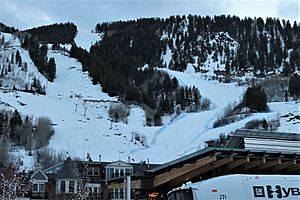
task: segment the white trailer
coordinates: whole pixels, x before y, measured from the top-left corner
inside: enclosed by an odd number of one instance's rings
[[[236,175],[229,175],[212,178],[207,180],[195,183],[191,183],[183,186],[179,188],[174,189],[168,193],[168,200],[263,200],[267,199],[278,200],[300,200],[300,175],[242,175],[238,174]]]

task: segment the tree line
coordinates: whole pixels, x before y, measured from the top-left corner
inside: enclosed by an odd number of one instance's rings
[[[50,25],[42,26],[30,29],[24,31],[21,39],[22,43],[22,47],[28,50],[30,56],[34,63],[37,67],[40,73],[41,73],[52,83],[56,77],[56,65],[55,60],[52,56],[49,60],[47,56],[48,48],[47,44],[51,44],[56,47],[59,44],[75,44],[74,39],[77,33],[77,28],[75,24],[69,22],[62,24],[64,23],[57,24],[57,23]]]
[[[291,22],[287,20],[281,20],[273,18],[267,18],[265,21],[261,18],[246,18],[242,19],[236,16],[227,16],[223,15],[211,17],[207,16],[187,15],[182,16],[172,16],[166,19],[155,18],[134,20],[124,22],[100,23],[96,25],[95,31],[99,33],[104,33],[104,40],[110,39],[114,41],[118,47],[128,48],[129,41],[125,40],[125,44],[121,43],[114,39],[114,36],[123,37],[129,36],[133,44],[137,44],[136,35],[132,35],[132,29],[145,29],[145,35],[139,35],[142,37],[150,37],[152,32],[152,37],[159,36],[157,39],[161,39],[157,46],[157,40],[142,40],[146,43],[145,48],[149,47],[160,55],[162,50],[164,55],[168,46],[172,52],[172,58],[170,62],[163,65],[175,70],[182,71],[186,69],[188,63],[193,63],[195,68],[199,70],[207,60],[208,56],[212,56],[214,62],[219,60],[219,64],[226,65],[226,73],[230,74],[249,69],[253,70],[257,76],[265,76],[270,72],[281,71],[283,75],[287,76],[298,70],[300,63],[300,26],[296,22]],[[233,40],[238,41],[238,49],[233,49]],[[153,57],[157,61],[153,63],[161,63],[161,57]],[[152,27],[153,31],[149,31],[150,27]]]
[[[33,121],[33,119],[28,116],[23,117],[20,113],[16,110],[12,112],[11,111],[1,110],[0,115],[0,140],[3,145],[0,145],[0,149],[3,155],[2,156],[7,158],[7,155],[5,156],[5,152],[8,152],[8,145],[7,141],[9,141],[13,144],[17,146],[21,146],[30,151],[41,148],[47,146],[50,138],[54,133],[53,122],[47,117],[40,117]]]

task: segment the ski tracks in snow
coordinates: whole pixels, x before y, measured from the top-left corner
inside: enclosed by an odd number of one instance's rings
[[[153,134],[152,139],[150,143],[151,146],[155,145],[158,137],[165,131],[167,127],[172,126],[170,125],[174,124],[180,120],[181,120],[187,116],[188,114],[186,113],[184,113],[176,117],[168,123],[164,125],[160,128]],[[145,149],[149,147],[139,147],[137,148],[132,149],[129,151],[131,154]]]

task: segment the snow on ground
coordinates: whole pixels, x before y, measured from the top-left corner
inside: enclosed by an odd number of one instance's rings
[[[79,46],[89,51],[91,46],[92,45],[97,41],[101,40],[101,35],[96,33],[92,33],[91,31],[83,30],[84,29],[79,29],[75,38],[75,43]]]
[[[162,68],[161,70],[165,71],[170,75],[176,77],[181,85],[186,86],[195,86],[199,89],[201,96],[209,98],[212,102],[214,106],[219,107],[224,107],[229,103],[234,101],[238,102],[242,99],[242,95],[246,88],[237,86],[233,83],[221,83],[205,80],[201,74],[195,72],[192,66],[193,65],[188,65],[187,70],[184,72],[180,72]]]
[[[276,112],[279,114],[280,120],[280,126],[278,129],[278,131],[283,132],[289,132],[296,133],[300,134],[300,120],[294,119],[287,117],[285,117],[291,115],[295,116],[297,115],[299,119],[300,113],[300,104],[294,101],[292,102],[277,102],[269,103],[268,105],[271,111],[272,112]]]
[[[216,128],[212,128],[213,123],[222,112],[224,107],[231,102],[239,102],[245,89],[234,84],[217,83],[206,80],[200,75],[194,72],[193,68],[189,66],[186,72],[178,72],[167,69],[162,69],[172,76],[176,77],[181,85],[198,87],[202,96],[210,99],[213,105],[210,111],[195,113],[184,113],[172,119],[164,120],[165,124],[159,127],[145,127],[145,113],[140,107],[131,106],[127,124],[123,123],[112,123],[108,115],[108,109],[111,103],[115,103],[118,99],[103,93],[100,85],[93,85],[87,73],[83,73],[81,64],[63,52],[50,50],[48,56],[56,58],[57,76],[53,83],[46,82],[46,95],[31,94],[22,92],[1,92],[0,102],[9,103],[10,107],[18,109],[23,115],[29,115],[33,117],[48,116],[53,121],[55,132],[50,141],[49,146],[59,152],[65,152],[74,157],[84,158],[89,151],[93,160],[97,160],[99,155],[106,161],[111,161],[120,159],[126,161],[129,155],[135,163],[149,158],[151,163],[163,163],[203,148],[206,140],[216,138],[221,134],[227,134],[243,126],[250,120],[263,118],[272,119],[290,112],[299,114],[298,106],[295,102],[269,103],[270,113],[258,113],[235,123]],[[279,131],[286,131],[299,133],[299,126],[292,121],[287,122],[287,118],[281,118]],[[26,156],[26,152],[20,149],[17,154],[25,160],[26,168],[33,167],[33,158]],[[145,136],[146,140],[144,145],[134,139],[135,134]],[[29,68],[35,68],[28,57]],[[1,103],[1,108],[8,107]]]

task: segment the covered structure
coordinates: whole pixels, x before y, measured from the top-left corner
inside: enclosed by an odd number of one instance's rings
[[[244,129],[238,129],[234,134],[230,134],[230,139],[226,146],[228,148],[242,148],[251,150],[252,149],[274,151],[287,152],[291,152],[300,153],[300,134],[269,131],[258,130]]]
[[[185,183],[191,181],[193,182],[203,180],[222,175],[231,174],[300,174],[300,153],[291,151],[292,152],[282,151],[284,152],[273,150],[264,150],[228,148],[206,148],[191,154],[167,163],[152,169],[148,170],[141,176],[135,175],[131,177],[131,188],[133,191],[132,197],[139,198],[156,197],[160,197],[163,199],[168,191],[175,187],[180,186]],[[116,179],[108,182],[108,188],[121,187],[124,185],[124,179]]]

